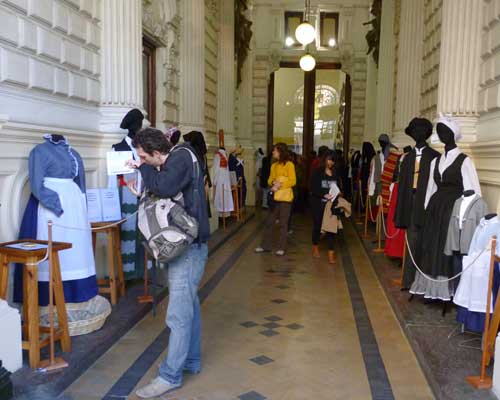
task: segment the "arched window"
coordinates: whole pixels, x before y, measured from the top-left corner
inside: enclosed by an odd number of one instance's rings
[[[328,85],[318,84],[315,89],[315,102],[318,108],[339,104],[339,95],[335,88]],[[294,104],[303,104],[304,98],[304,86],[302,85],[296,92],[294,96]]]

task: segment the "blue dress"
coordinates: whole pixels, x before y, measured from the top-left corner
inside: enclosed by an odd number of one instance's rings
[[[54,240],[73,242],[72,250],[66,250],[59,255],[61,263],[61,269],[65,299],[67,303],[85,302],[96,296],[98,291],[91,240],[90,226],[87,220],[85,194],[85,174],[83,162],[78,152],[71,148],[64,137],[53,135],[44,135],[45,142],[36,146],[29,155],[29,175],[32,194],[29,200],[23,217],[19,234],[19,239],[39,238],[45,240],[46,232],[40,230],[40,217],[50,216],[55,222],[71,220],[80,225],[78,230],[64,230],[54,225]],[[39,270],[39,303],[42,307],[48,304],[48,279],[43,279],[44,273],[44,266],[40,263]],[[14,296],[14,302],[22,302],[22,270],[23,266],[18,264],[15,269]],[[84,263],[83,272],[81,266],[78,271],[72,271],[72,266]],[[62,207],[65,203],[69,207]],[[62,191],[57,188],[64,187]]]

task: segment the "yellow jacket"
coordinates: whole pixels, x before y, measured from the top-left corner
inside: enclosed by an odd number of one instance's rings
[[[292,189],[296,184],[296,180],[295,167],[293,163],[288,160],[285,164],[278,162],[273,163],[271,167],[270,175],[268,181],[269,186],[272,186],[274,181],[277,181],[281,183],[281,187],[274,195],[274,200],[280,202],[293,202],[293,193]]]

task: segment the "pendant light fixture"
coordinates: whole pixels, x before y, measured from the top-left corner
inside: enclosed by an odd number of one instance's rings
[[[304,18],[304,22],[302,23],[296,28],[295,35],[297,39],[301,44],[305,46],[311,43],[315,40],[316,35],[315,28],[311,25],[309,21],[310,17],[310,0],[305,0]]]
[[[301,58],[299,63],[302,70],[306,72],[312,71],[315,68],[316,64],[315,58],[308,53],[301,57]]]
[[[306,72],[312,71],[316,65],[316,61],[313,56],[309,54],[308,45],[314,41],[316,37],[316,32],[314,27],[309,23],[310,17],[310,0],[305,0],[304,13],[304,22],[299,25],[296,30],[295,35],[297,39],[302,45],[306,46],[306,54],[301,57],[299,64],[301,69]]]

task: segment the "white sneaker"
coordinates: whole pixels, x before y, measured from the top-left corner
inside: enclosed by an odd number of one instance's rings
[[[255,253],[261,253],[265,252],[265,249],[261,247],[257,247],[256,249],[255,247]]]
[[[158,397],[166,393],[174,390],[180,387],[182,384],[173,384],[168,382],[162,378],[158,376],[152,380],[149,384],[137,390],[135,394],[140,398],[145,399],[153,398]]]
[[[284,256],[285,252],[284,250],[279,250],[274,253],[278,256]]]

